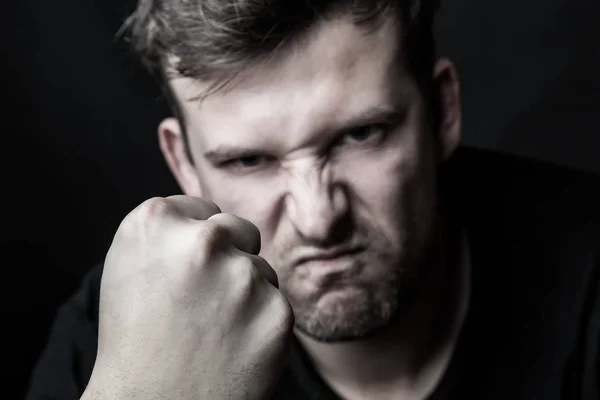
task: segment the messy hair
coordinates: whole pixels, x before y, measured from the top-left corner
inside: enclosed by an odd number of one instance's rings
[[[350,16],[357,25],[371,27],[391,12],[399,21],[400,30],[398,40],[402,40],[408,68],[422,90],[426,88],[431,78],[435,54],[432,24],[440,0],[139,0],[136,10],[126,21],[124,28],[133,47],[149,70],[158,80],[176,117],[183,122],[179,107],[168,83],[170,70],[180,76],[211,82],[207,92],[198,95],[203,97],[223,87],[246,69],[283,53],[295,42],[301,39],[315,24],[324,19],[339,16]]]

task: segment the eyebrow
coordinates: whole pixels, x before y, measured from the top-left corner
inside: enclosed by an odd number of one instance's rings
[[[397,104],[372,107],[352,117],[340,127],[334,129],[337,131],[347,131],[358,127],[376,124],[395,124],[400,122],[406,116],[407,110],[407,102],[400,102]]]
[[[256,149],[237,146],[227,146],[220,146],[213,150],[204,153],[204,157],[210,162],[214,164],[220,164],[233,159],[255,156],[265,152],[260,150]]]
[[[398,105],[389,105],[372,107],[352,117],[342,125],[332,130],[338,132],[344,132],[349,131],[358,127],[376,124],[389,124],[391,125],[400,123],[405,117],[407,112],[407,107],[403,102]],[[231,145],[221,145],[214,149],[204,153],[204,157],[210,162],[214,164],[219,164],[234,159],[259,155],[265,152],[263,150],[247,147]]]

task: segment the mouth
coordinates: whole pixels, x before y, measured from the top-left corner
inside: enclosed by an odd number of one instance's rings
[[[297,264],[301,265],[326,266],[331,265],[348,262],[350,260],[356,255],[364,251],[364,247],[355,247],[353,248],[338,249],[326,252],[317,252],[303,257],[298,260]]]

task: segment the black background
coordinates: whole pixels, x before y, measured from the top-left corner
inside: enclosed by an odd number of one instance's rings
[[[2,296],[3,304],[2,342],[7,356],[1,360],[7,367],[8,393],[0,394],[2,398],[21,398],[32,367],[41,350],[57,305],[72,293],[82,275],[105,255],[119,222],[134,207],[147,198],[179,192],[162,159],[156,141],[156,125],[168,113],[156,87],[123,42],[115,39],[115,34],[135,3],[131,1],[103,0],[7,0],[0,9],[2,119],[0,119],[2,188]],[[596,23],[600,10],[600,2],[589,0],[513,0],[507,1],[445,0],[436,31],[441,55],[451,57],[457,64],[462,80],[464,112],[464,143],[518,154],[582,169],[600,172],[600,26]]]

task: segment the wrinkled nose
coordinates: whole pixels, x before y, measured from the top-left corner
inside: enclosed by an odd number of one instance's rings
[[[331,241],[335,231],[340,221],[348,213],[348,199],[343,187],[332,182],[330,169],[314,165],[306,168],[296,170],[291,174],[288,189],[287,205],[289,216],[299,234],[307,240],[323,243]]]

